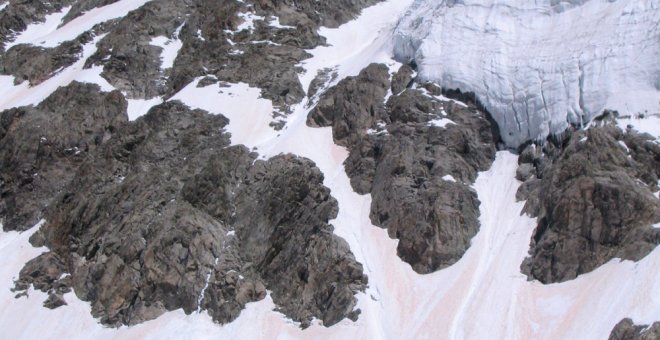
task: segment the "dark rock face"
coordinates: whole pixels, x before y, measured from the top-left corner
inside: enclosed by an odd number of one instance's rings
[[[281,114],[304,97],[296,65],[309,56],[305,51],[326,42],[317,32],[321,25],[336,26],[349,20],[377,0],[350,0],[339,4],[314,1],[186,1],[165,0],[149,2],[120,19],[104,22],[53,49],[20,44],[0,53],[0,73],[14,75],[16,81],[37,85],[80,59],[84,46],[103,34],[83,67],[102,66],[102,76],[119,91],[100,93],[97,86],[74,83],[58,90],[36,107],[15,108],[2,112],[0,131],[0,214],[5,230],[25,230],[44,217],[48,221],[30,240],[34,245],[47,246],[52,251],[28,263],[15,284],[20,296],[31,284],[50,295],[44,306],[55,308],[66,304],[62,296],[72,288],[79,298],[91,302],[93,315],[108,325],[133,324],[156,317],[165,311],[183,307],[184,311],[207,310],[218,322],[228,322],[236,318],[246,303],[265,298],[267,288],[280,311],[305,326],[315,317],[329,326],[346,317],[357,318],[354,293],[365,288],[367,280],[344,241],[334,236],[328,221],[336,215],[337,204],[322,184],[323,176],[310,160],[285,155],[263,162],[243,147],[229,147],[229,136],[221,131],[227,119],[169,102],[152,109],[148,115],[134,123],[127,122],[125,95],[130,98],[169,97],[200,76],[212,81],[244,82],[262,89],[262,96],[273,101]],[[9,41],[31,23],[42,21],[46,15],[72,6],[63,19],[63,25],[94,8],[111,4],[117,0],[87,0],[83,1],[13,2],[0,13],[0,43]],[[149,44],[160,35],[183,43],[172,68],[161,66],[161,47]],[[253,28],[238,30],[247,16],[255,17]],[[283,27],[270,25],[276,15]]]
[[[469,186],[476,178],[477,172],[488,168],[494,159],[495,147],[488,120],[474,106],[464,107],[450,101],[441,101],[432,96],[440,94],[440,89],[428,83],[424,89],[407,89],[391,96],[385,105],[384,98],[391,84],[388,69],[383,65],[372,64],[355,77],[345,79],[324,94],[308,118],[308,124],[314,126],[332,126],[335,143],[348,147],[350,154],[344,165],[354,188],[360,194],[371,193],[373,199],[370,216],[373,224],[387,229],[390,237],[399,239],[398,255],[420,273],[429,273],[455,263],[469,247],[471,238],[478,232],[479,202],[475,193]],[[399,84],[410,82],[411,69],[405,65],[395,76]],[[443,127],[434,126],[432,120],[449,119],[453,122]]]
[[[81,44],[89,42],[92,36],[107,33],[97,45],[97,51],[85,62],[85,67],[103,66],[102,75],[108,82],[131,98],[150,98],[158,96],[170,97],[198,77],[213,75],[220,80],[234,83],[243,82],[262,89],[263,97],[272,100],[278,111],[274,115],[287,114],[289,105],[300,102],[305,94],[298,79],[299,63],[310,56],[304,51],[323,44],[325,40],[317,32],[320,26],[337,26],[357,16],[363,8],[375,4],[379,0],[345,0],[340,3],[330,3],[315,1],[280,1],[262,0],[252,1],[161,0],[149,2],[120,19],[103,23],[74,40],[51,49],[31,46],[15,46],[5,55],[0,55],[0,72],[16,76],[16,81],[29,80],[31,84],[36,84],[48,78],[55,71],[68,66],[80,58]],[[22,31],[31,23],[42,20],[47,14],[62,10],[65,6],[72,6],[63,20],[63,25],[89,10],[110,4],[117,0],[62,0],[47,4],[33,1],[24,4],[12,3],[1,13],[0,42],[11,40],[12,33]],[[161,48],[150,44],[151,40],[159,36],[181,41],[182,45],[172,68],[163,68],[160,59]],[[253,28],[239,30],[239,25],[250,15],[255,17]],[[283,26],[270,25],[276,16]]]
[[[120,92],[100,93],[97,85],[85,84],[75,82],[68,86],[59,89],[36,107],[24,107],[7,110],[0,113],[0,158],[2,165],[0,169],[0,212],[5,230],[24,230],[34,225],[42,216],[43,209],[51,203],[54,196],[62,190],[73,178],[76,170],[84,160],[115,132],[116,127],[127,121],[126,110],[127,104]]]
[[[367,278],[362,276],[362,268],[353,258],[345,241],[332,236],[332,227],[327,224],[328,219],[336,217],[337,206],[328,189],[320,185],[324,176],[310,161],[292,156],[279,156],[267,162],[258,161],[250,167],[251,159],[244,156],[245,162],[240,168],[249,168],[246,177],[227,181],[223,170],[234,174],[236,169],[229,169],[225,160],[215,159],[209,163],[206,170],[184,188],[184,194],[210,214],[222,220],[231,220],[245,258],[251,265],[249,270],[259,274],[282,312],[306,324],[315,316],[323,320],[325,325],[333,325],[353,311],[355,302],[353,292],[363,288]],[[208,183],[222,183],[224,190],[207,191]],[[329,255],[334,261],[323,260]],[[228,199],[231,204],[223,204]]]
[[[32,86],[37,85],[57,74],[60,71],[70,66],[79,60],[82,56],[84,45],[92,43],[95,37],[112,29],[115,25],[117,21],[108,21],[108,22],[97,24],[88,31],[82,33],[73,40],[66,41],[55,47],[50,48],[26,44],[21,44],[11,47],[5,53],[0,53],[0,73],[15,76],[14,84],[18,84],[26,81]]]
[[[230,82],[244,82],[261,89],[264,97],[270,100],[285,113],[289,105],[299,102],[305,95],[297,75],[300,70],[296,65],[310,56],[303,50],[313,48],[324,43],[324,39],[318,35],[317,30],[321,25],[338,25],[351,19],[359,13],[361,9],[378,1],[345,1],[341,4],[313,1],[292,2],[286,1],[257,1],[253,3],[233,1],[209,1],[197,0],[186,2],[170,0],[147,3],[121,20],[116,27],[100,42],[98,52],[88,60],[87,66],[100,65],[104,67],[103,76],[112,84],[132,97],[141,98],[172,95],[196,78],[212,74],[220,80]],[[162,70],[159,58],[160,48],[149,44],[150,40],[158,35],[181,40],[183,46],[179,52],[173,68]],[[253,28],[239,30],[239,26],[249,14],[256,17]],[[283,27],[275,27],[269,24],[273,16],[278,17]]]
[[[607,124],[587,130],[570,133],[563,140],[548,144],[543,148],[532,145],[523,150],[520,158],[521,166],[519,178],[528,178],[519,191],[518,197],[528,199],[525,210],[534,216],[538,216],[538,224],[531,242],[530,256],[522,265],[522,269],[529,277],[545,283],[565,281],[592,270],[613,258],[619,258],[637,261],[652,251],[660,242],[660,230],[652,228],[652,224],[660,222],[660,202],[652,194],[657,188],[660,165],[660,148],[650,137],[630,131],[623,133],[614,126]]]
[[[660,322],[654,322],[650,327],[647,325],[635,325],[631,319],[625,318],[616,325],[609,336],[609,340],[655,340],[660,339]]]
[[[106,325],[134,324],[157,317],[166,311],[182,308],[186,313],[205,310],[218,322],[225,323],[234,320],[247,303],[263,299],[267,288],[279,309],[287,316],[307,327],[313,318],[320,318],[327,327],[357,313],[354,293],[365,288],[367,281],[345,242],[334,235],[328,221],[337,215],[337,203],[322,184],[323,176],[310,160],[284,154],[267,161],[259,160],[243,146],[229,146],[229,135],[221,131],[228,122],[225,118],[190,109],[178,102],[165,102],[134,123],[126,123],[126,104],[120,93],[101,94],[95,85],[74,84],[59,90],[36,108],[22,108],[3,112],[2,134],[7,155],[17,155],[26,160],[34,159],[40,135],[33,131],[41,120],[57,115],[50,109],[59,108],[62,121],[50,120],[48,139],[52,149],[74,148],[73,156],[59,155],[52,151],[43,163],[68,175],[40,190],[10,192],[2,196],[3,206],[24,194],[36,218],[12,219],[14,229],[24,229],[45,210],[46,223],[30,240],[36,244],[45,245],[52,250],[29,262],[20,273],[14,290],[23,292],[31,285],[50,294],[45,306],[55,308],[66,303],[61,296],[72,288],[78,297],[91,303],[93,315]],[[35,137],[35,147],[31,149],[8,149],[14,145],[32,145],[18,141]],[[116,114],[96,110],[113,108],[111,99],[117,96],[119,100]],[[104,128],[104,114],[114,118],[112,128]],[[6,178],[14,180],[16,171],[7,171]],[[34,205],[36,191],[40,200],[44,204]],[[78,95],[89,102],[76,103]],[[84,115],[76,113],[85,108],[90,110]],[[8,164],[23,164],[12,159]]]
[[[391,90],[393,94],[399,94],[406,89],[413,79],[414,71],[412,68],[407,65],[404,65],[396,72],[392,78],[391,83]]]
[[[166,79],[170,72],[164,73],[161,69],[160,54],[163,48],[149,44],[153,38],[159,36],[165,36],[169,38],[176,38],[175,33],[178,27],[184,23],[184,19],[189,3],[182,1],[176,1],[167,0],[150,2],[120,18],[114,27],[97,45],[97,51],[86,62],[85,67],[90,67],[95,65],[103,67],[102,77],[115,87],[125,93],[131,98],[150,98],[162,95],[167,91]]]

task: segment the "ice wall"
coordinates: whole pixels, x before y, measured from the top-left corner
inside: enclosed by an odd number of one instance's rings
[[[415,59],[422,79],[436,81],[446,88],[459,88],[463,91],[473,92],[498,122],[504,143],[514,147],[530,139],[543,139],[550,134],[561,132],[571,124],[582,125],[605,109],[618,110],[620,114],[660,113],[660,2],[656,0],[440,0],[416,0],[398,24],[394,37],[396,57],[403,63]]]

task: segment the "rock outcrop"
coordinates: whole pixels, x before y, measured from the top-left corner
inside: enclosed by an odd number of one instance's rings
[[[24,230],[33,226],[42,218],[42,211],[51,203],[53,199],[73,178],[77,169],[100,145],[114,134],[118,126],[127,121],[126,110],[127,104],[122,94],[117,91],[101,94],[97,85],[74,82],[68,86],[59,89],[37,106],[15,108],[0,112],[0,158],[2,165],[0,169],[0,216],[2,217],[4,230]]]
[[[652,228],[653,224],[660,222],[660,203],[653,193],[658,190],[657,184],[660,173],[660,148],[650,136],[630,131],[623,132],[614,126],[605,122],[584,131],[567,132],[564,138],[547,143],[544,147],[530,145],[523,150],[520,157],[519,179],[527,181],[520,188],[518,196],[527,200],[525,211],[538,218],[538,224],[531,242],[530,256],[522,265],[522,270],[531,278],[547,283],[570,280],[580,274],[588,272],[614,258],[633,260],[637,261],[652,251],[660,242],[660,229]]]
[[[81,57],[81,45],[90,41],[92,37],[105,34],[97,45],[96,52],[85,61],[85,68],[99,66],[103,68],[101,76],[130,99],[151,98],[159,96],[170,97],[198,77],[212,75],[223,81],[234,83],[243,82],[261,89],[263,97],[272,100],[277,110],[274,115],[286,114],[290,105],[300,102],[306,96],[298,79],[299,63],[310,56],[305,50],[324,44],[326,40],[317,33],[321,26],[335,27],[355,17],[364,8],[379,0],[354,0],[328,4],[316,1],[214,1],[196,0],[190,1],[162,0],[148,2],[122,18],[104,22],[77,38],[52,48],[23,45],[14,46],[0,58],[0,73],[14,75],[17,83],[27,79],[33,85],[45,80],[55,72],[70,65]],[[113,3],[117,0],[88,0],[84,1],[57,1],[50,5],[40,4],[32,8],[12,3],[0,14],[8,18],[0,31],[0,42],[25,29],[28,24],[42,20],[46,14],[61,11],[64,7],[72,6],[63,18],[62,24],[69,22],[86,11]],[[154,43],[154,38],[165,38],[166,46],[175,43],[181,45],[172,66],[162,64],[161,55],[164,47]]]
[[[609,340],[655,340],[660,339],[660,322],[655,322],[651,325],[635,325],[631,319],[627,318],[620,321],[614,328],[609,336]]]
[[[429,273],[455,263],[469,247],[471,238],[478,232],[479,202],[475,192],[470,187],[479,171],[486,170],[494,159],[495,141],[485,114],[476,108],[441,97],[440,89],[432,84],[423,84],[425,88],[404,88],[411,82],[412,72],[408,66],[402,66],[395,76],[395,82],[391,83],[388,69],[383,65],[372,64],[355,77],[346,78],[325,93],[308,117],[308,126],[332,126],[335,143],[348,147],[350,154],[344,165],[355,191],[362,194],[370,193],[373,199],[370,216],[373,224],[387,229],[390,237],[399,239],[398,255],[420,273]],[[390,86],[393,93],[385,103],[384,99]]]
[[[323,176],[310,160],[283,154],[269,160],[260,160],[244,146],[229,146],[229,134],[222,131],[228,120],[222,116],[190,109],[178,102],[167,102],[156,107],[136,122],[126,122],[126,104],[120,92],[100,93],[97,86],[74,83],[59,90],[37,107],[19,108],[3,112],[3,155],[13,167],[5,167],[2,202],[3,214],[26,211],[7,220],[5,228],[24,229],[43,215],[47,221],[31,239],[35,245],[48,247],[50,251],[27,263],[16,282],[15,291],[25,291],[30,285],[50,294],[45,306],[53,308],[66,304],[62,296],[72,288],[80,299],[91,302],[93,316],[108,325],[130,325],[154,318],[169,310],[182,308],[186,313],[207,310],[214,320],[224,323],[234,320],[247,303],[263,299],[268,291],[280,311],[305,327],[316,317],[329,327],[347,317],[357,318],[355,293],[365,288],[367,280],[344,240],[337,237],[328,221],[337,215],[337,203],[323,184]]]

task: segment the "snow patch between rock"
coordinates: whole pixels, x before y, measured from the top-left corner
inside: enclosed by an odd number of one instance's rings
[[[74,19],[63,26],[58,28],[63,18],[67,14],[71,7],[67,7],[61,12],[48,15],[45,23],[37,23],[29,25],[27,29],[19,34],[13,42],[9,43],[5,46],[6,49],[20,43],[27,43],[44,47],[55,47],[66,41],[72,40],[82,33],[91,29],[97,24],[125,16],[129,12],[139,8],[151,0],[121,0],[114,3],[101,7],[95,8]]]
[[[168,69],[174,67],[174,62],[179,52],[183,45],[183,42],[179,39],[179,35],[184,24],[180,25],[174,33],[172,39],[164,36],[160,36],[152,38],[150,44],[162,48],[160,59],[161,59],[161,69]]]
[[[222,114],[230,120],[226,129],[231,135],[232,144],[242,144],[254,149],[263,143],[276,137],[277,133],[269,124],[272,120],[273,106],[271,101],[261,98],[260,89],[251,87],[247,84],[243,83],[232,84],[218,83],[202,87],[197,87],[201,77],[194,80],[175,95],[169,100],[179,100],[190,107],[202,109],[215,114]]]

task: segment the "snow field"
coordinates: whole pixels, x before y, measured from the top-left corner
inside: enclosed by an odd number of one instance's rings
[[[342,166],[349,152],[333,143],[331,128],[308,128],[305,123],[309,109],[302,104],[295,107],[283,130],[278,132],[268,126],[272,118],[272,103],[259,97],[259,90],[245,84],[211,85],[197,89],[198,78],[173,97],[191,106],[227,116],[231,120],[226,129],[232,134],[232,144],[245,144],[265,158],[288,152],[312,159],[325,175],[324,184],[330,188],[339,205],[339,213],[333,224],[337,235],[344,238],[369,277],[369,288],[358,296],[358,307],[363,311],[357,322],[345,320],[329,329],[317,324],[303,331],[280,313],[271,311],[276,307],[270,297],[248,305],[235,322],[222,326],[214,324],[206,313],[186,315],[180,310],[167,313],[157,319],[132,327],[104,328],[91,317],[89,305],[69,294],[65,297],[69,305],[55,310],[44,309],[41,304],[46,297],[42,292],[31,292],[30,298],[14,299],[8,288],[24,263],[45,250],[30,247],[27,241],[36,228],[24,233],[0,233],[0,256],[7,260],[0,270],[0,301],[5,307],[0,312],[0,326],[7,338],[77,338],[119,339],[132,338],[159,339],[200,339],[233,338],[256,339],[471,339],[494,338],[521,339],[605,339],[615,324],[624,317],[631,317],[638,323],[649,323],[660,319],[660,250],[656,250],[637,263],[614,260],[592,272],[565,283],[546,285],[527,281],[518,268],[527,253],[536,220],[519,214],[524,203],[515,201],[515,193],[520,183],[515,180],[517,157],[507,152],[499,152],[491,169],[480,174],[474,186],[481,202],[480,230],[463,258],[449,268],[427,275],[418,275],[396,256],[397,241],[389,238],[386,231],[372,225],[369,219],[371,196],[355,194]],[[330,45],[311,50],[312,58],[302,63],[307,72],[299,76],[305,90],[319,69],[335,68],[339,76],[330,86],[346,76],[355,75],[371,62],[391,62],[392,43],[390,37],[397,19],[413,1],[390,0],[366,9],[359,18],[336,29],[322,29]],[[55,76],[61,78],[40,92],[18,85],[14,96],[1,102],[3,107],[10,107],[24,99],[36,103],[47,96],[51,87],[78,78],[83,71],[72,67]],[[0,86],[14,92],[11,79],[0,78]]]

